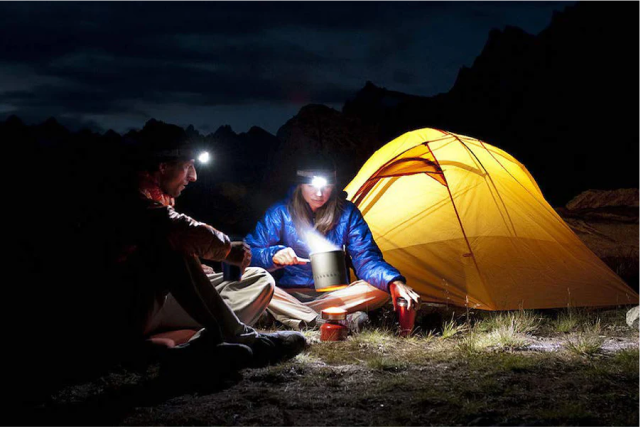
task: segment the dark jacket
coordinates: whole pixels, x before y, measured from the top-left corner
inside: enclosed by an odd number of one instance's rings
[[[371,232],[361,213],[353,203],[345,200],[344,208],[337,224],[323,237],[339,248],[345,247],[348,254],[351,257],[356,274],[359,278],[388,293],[388,288],[390,283],[396,280],[406,281],[399,271],[384,261],[382,254],[375,242]],[[264,216],[258,223],[254,231],[245,238],[252,250],[252,266],[261,267],[272,272],[280,267],[273,264],[273,257],[276,252],[290,246],[299,257],[308,258],[311,251],[306,241],[299,236],[288,209],[289,198],[275,204],[269,208]],[[301,287],[314,288],[311,264],[284,267],[284,272],[277,285],[283,288]]]

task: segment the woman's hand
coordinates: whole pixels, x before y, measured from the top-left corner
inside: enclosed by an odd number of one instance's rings
[[[407,309],[417,309],[420,302],[420,296],[410,287],[404,283],[400,281],[393,281],[389,287],[393,302],[394,310],[395,311],[397,306],[396,303],[397,298],[400,297],[404,298],[407,302]]]
[[[309,260],[298,257],[295,252],[292,248],[288,247],[277,252],[273,257],[273,262],[277,265],[282,266],[297,265],[301,265],[308,264]]]

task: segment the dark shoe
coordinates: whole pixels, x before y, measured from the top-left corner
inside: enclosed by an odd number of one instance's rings
[[[268,329],[274,327],[276,322],[275,318],[269,312],[265,310],[260,316],[256,322],[254,326],[254,328],[263,329]]]
[[[281,331],[272,333],[260,333],[251,347],[253,351],[253,358],[252,367],[262,367],[281,362],[292,358],[304,350],[307,344],[305,338],[300,332],[292,331]]]
[[[364,327],[370,323],[369,318],[366,312],[358,311],[347,315],[347,324],[350,333],[354,334],[359,333],[364,329]]]
[[[303,320],[300,321],[299,330],[304,331],[314,331],[319,330],[321,326],[327,321],[320,316],[322,315],[318,315],[316,318],[309,322],[301,321]]]
[[[251,365],[253,358],[253,351],[246,345],[234,343],[220,343],[216,344],[210,340],[208,336],[204,335],[191,341],[168,350],[161,364],[160,374],[168,380],[175,382],[183,382],[191,384],[195,382],[215,382],[227,376]]]

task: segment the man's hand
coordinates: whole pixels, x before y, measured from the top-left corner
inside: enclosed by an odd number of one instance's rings
[[[210,275],[215,273],[214,269],[211,267],[205,264],[201,264],[202,266],[202,268],[205,274]]]
[[[394,312],[397,306],[396,301],[398,297],[404,298],[407,302],[407,309],[417,309],[420,302],[420,296],[410,287],[404,283],[400,281],[393,281],[389,287],[393,302]]]
[[[288,247],[277,252],[273,257],[273,262],[277,265],[282,266],[297,265],[301,265],[308,264],[309,260],[298,257],[293,249]]]
[[[250,246],[243,241],[235,241],[231,243],[231,249],[225,260],[228,264],[236,265],[241,267],[241,272],[243,272],[250,264],[252,256]]]

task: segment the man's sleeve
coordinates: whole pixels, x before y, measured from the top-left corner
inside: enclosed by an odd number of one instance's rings
[[[164,206],[155,202],[147,207],[145,216],[152,226],[153,232],[158,233],[160,237],[165,236],[171,248],[176,251],[210,260],[219,261],[225,259],[231,248],[229,237],[210,225],[197,221],[186,215],[178,213],[171,206]]]
[[[251,247],[252,255],[251,266],[264,268],[268,271],[273,271],[280,268],[273,263],[273,256],[279,251],[287,247],[278,243],[282,242],[281,235],[284,225],[281,212],[275,207],[268,210],[263,218],[258,223],[254,231],[245,237],[245,241]]]
[[[396,280],[406,281],[399,271],[385,261],[380,250],[375,242],[369,227],[359,210],[355,206],[350,213],[348,237],[347,242],[347,250],[352,259],[356,273],[359,278],[384,291],[389,293],[389,284]]]

